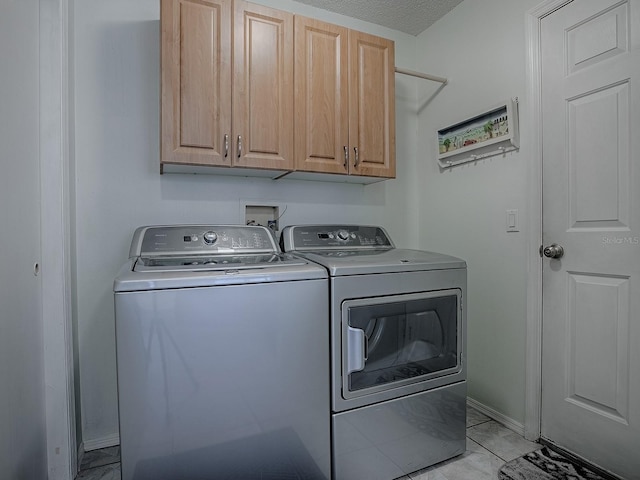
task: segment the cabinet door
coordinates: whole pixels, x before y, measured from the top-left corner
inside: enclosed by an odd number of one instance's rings
[[[295,16],[295,148],[296,170],[304,171],[348,174],[348,164],[345,153],[349,142],[348,103],[348,29],[300,16]]]
[[[162,0],[161,7],[161,164],[222,165],[231,166],[231,160],[226,148],[225,137],[231,134],[231,0]]]
[[[233,102],[234,166],[289,170],[293,170],[293,14],[236,0],[234,15],[234,53]]]
[[[385,177],[391,178],[395,177],[395,81],[394,76],[395,70],[394,43],[390,40],[351,30],[349,34],[350,62],[350,84],[349,88],[350,110],[350,174]]]

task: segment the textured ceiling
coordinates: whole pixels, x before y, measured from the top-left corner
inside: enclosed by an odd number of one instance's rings
[[[414,36],[419,34],[459,4],[463,0],[295,0],[301,3],[369,22],[407,33]]]

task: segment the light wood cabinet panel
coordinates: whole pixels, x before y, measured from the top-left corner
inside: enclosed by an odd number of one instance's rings
[[[295,16],[295,146],[296,170],[300,172],[316,172],[390,178],[395,177],[395,110],[394,45],[392,41],[312,19]]]
[[[161,164],[220,165],[231,165],[230,156],[225,154],[225,135],[230,135],[231,119],[231,28],[230,20],[231,10],[231,0],[161,0]]]
[[[161,172],[164,165],[224,166],[289,171],[293,169],[293,14],[241,1],[221,0],[161,0],[162,43],[161,130]]]
[[[390,40],[351,30],[349,34],[350,60],[350,82],[349,91],[350,113],[349,143],[351,148],[352,161],[350,163],[352,173],[367,176],[395,177],[395,70],[394,43]]]
[[[293,170],[293,14],[236,0],[234,20],[233,130],[235,146],[234,165],[245,167]]]
[[[348,29],[305,17],[295,16],[295,148],[296,170],[303,171],[347,174],[348,170],[344,149],[348,147],[349,136],[348,71]]]

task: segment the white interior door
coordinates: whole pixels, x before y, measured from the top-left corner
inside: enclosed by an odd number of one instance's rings
[[[543,258],[542,436],[602,467],[628,479],[640,478],[640,90],[640,0],[575,0],[541,21],[542,69],[543,178],[543,246],[558,244],[565,250],[562,258]]]
[[[34,275],[34,265],[40,262],[40,188],[39,137],[39,0],[0,0],[0,112],[0,245],[2,249],[0,256],[0,479],[47,479],[43,329],[42,321],[40,276]]]

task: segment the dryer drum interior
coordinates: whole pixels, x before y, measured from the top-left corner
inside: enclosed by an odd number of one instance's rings
[[[352,328],[364,331],[364,368],[349,373],[348,388],[352,391],[449,370],[458,366],[456,306],[458,298],[454,295],[448,296],[414,301],[407,303],[394,303],[376,306],[349,307],[347,325]]]

